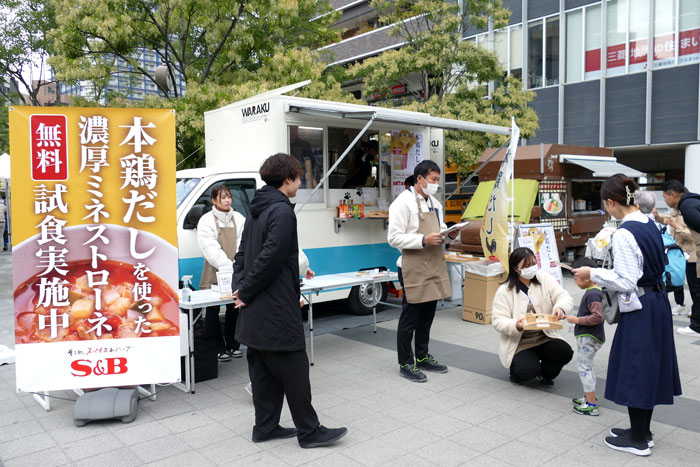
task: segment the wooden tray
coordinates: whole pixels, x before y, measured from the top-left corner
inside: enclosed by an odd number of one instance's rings
[[[530,313],[525,315],[526,321],[522,329],[528,331],[555,330],[559,330],[563,328],[562,324],[551,314],[532,314]]]

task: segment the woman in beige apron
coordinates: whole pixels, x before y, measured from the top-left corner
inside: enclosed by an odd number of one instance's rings
[[[232,198],[229,189],[222,184],[212,189],[211,199],[213,206],[211,211],[202,216],[198,224],[198,241],[205,259],[200,284],[200,289],[207,289],[217,282],[217,270],[225,271],[230,270],[231,275],[233,259],[237,251],[238,241],[245,220],[243,216],[231,209]],[[216,341],[218,357],[219,361],[229,361],[233,358],[241,358],[240,344],[235,340],[235,328],[239,310],[231,303],[226,308],[224,330],[223,335],[219,316],[220,306],[207,307],[204,320],[207,336]]]
[[[397,349],[401,376],[416,382],[423,382],[428,379],[421,370],[443,373],[448,371],[447,366],[436,361],[428,352],[430,332],[438,299],[442,299],[451,295],[450,283],[444,258],[442,239],[439,235],[442,225],[439,218],[441,206],[432,196],[436,190],[440,175],[440,168],[433,161],[422,161],[415,169],[415,187],[399,195],[390,209],[390,245],[394,238],[391,231],[401,230],[401,233],[415,238],[417,233],[423,239],[421,245],[401,246],[401,240],[397,240],[392,246],[400,248],[402,254],[399,277],[403,290],[402,311],[397,330]],[[409,207],[413,202],[417,205],[417,214]],[[412,343],[415,335],[415,356],[412,350]],[[416,214],[418,218],[417,231],[415,231],[415,218]]]

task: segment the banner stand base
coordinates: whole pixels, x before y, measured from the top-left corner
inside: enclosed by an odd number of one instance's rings
[[[32,393],[32,397],[45,411],[49,412],[51,408],[49,391],[44,391],[40,393]],[[140,385],[136,387],[141,395],[142,394],[152,401],[156,401],[156,384],[154,383],[148,385]],[[81,389],[73,389],[73,391],[76,395],[81,396],[86,392]]]

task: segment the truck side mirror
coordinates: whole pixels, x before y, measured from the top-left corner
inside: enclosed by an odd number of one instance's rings
[[[207,207],[203,204],[197,204],[192,207],[186,216],[183,225],[183,229],[191,230],[196,228],[201,217],[208,211]]]

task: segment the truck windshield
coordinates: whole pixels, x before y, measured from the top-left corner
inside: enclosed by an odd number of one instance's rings
[[[177,208],[184,201],[193,189],[197,186],[200,181],[200,178],[183,178],[177,180],[176,187],[176,194]]]

